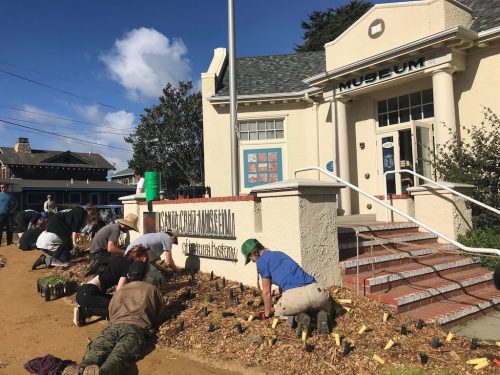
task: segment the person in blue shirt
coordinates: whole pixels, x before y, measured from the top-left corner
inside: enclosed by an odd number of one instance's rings
[[[1,241],[1,237],[5,228],[7,238],[6,239],[7,245],[12,245],[13,233],[11,227],[10,218],[12,215],[18,204],[17,201],[12,194],[8,192],[9,185],[5,183],[0,183],[0,243]]]
[[[247,264],[251,261],[256,263],[258,272],[262,280],[262,296],[264,303],[264,310],[261,314],[261,319],[268,319],[272,313],[272,301],[273,293],[278,296],[281,291],[281,296],[274,306],[274,312],[276,316],[287,318],[295,316],[295,321],[299,323],[297,334],[301,330],[303,325],[309,325],[310,319],[308,312],[317,311],[317,326],[320,333],[329,333],[328,319],[331,303],[328,291],[320,286],[312,276],[307,273],[291,258],[282,251],[272,251],[264,247],[258,240],[251,238],[244,242],[241,248]],[[279,291],[272,292],[270,287],[274,284],[279,287]]]

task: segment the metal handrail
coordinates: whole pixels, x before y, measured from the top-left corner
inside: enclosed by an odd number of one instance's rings
[[[404,173],[408,173],[418,177],[419,178],[429,182],[451,193],[459,196],[478,205],[491,211],[499,215],[500,215],[500,210],[487,205],[474,199],[455,190],[445,186],[428,178],[417,173],[411,170],[404,169],[402,170],[393,170],[384,172],[384,183],[385,199],[385,203],[388,204],[387,181],[386,176],[389,174]],[[386,222],[389,222],[388,215],[388,210],[386,210]]]
[[[473,248],[465,246],[462,244],[435,230],[427,225],[410,216],[404,212],[390,205],[361,189],[322,168],[313,166],[315,167],[309,167],[297,169],[293,172],[296,178],[297,173],[312,170],[316,170],[342,183],[361,194],[373,201],[385,207],[432,233],[444,240],[466,252],[474,253],[495,254],[500,256],[500,250],[491,248]]]

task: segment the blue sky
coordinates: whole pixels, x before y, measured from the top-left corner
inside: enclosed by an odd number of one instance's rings
[[[110,146],[102,147],[83,143],[0,122],[0,146],[13,147],[18,137],[29,137],[32,148],[101,153],[108,161],[115,162],[118,170],[127,167],[127,160],[131,158],[131,146],[123,141],[123,135],[131,131],[145,108],[157,103],[162,88],[169,82],[175,83],[181,80],[191,80],[199,85],[200,74],[208,68],[215,47],[227,47],[227,0],[196,0],[87,0],[83,1],[57,0],[8,0],[0,4],[0,111],[0,119],[14,123]],[[291,53],[295,45],[301,43],[303,34],[300,24],[313,11],[343,5],[349,1],[303,0],[235,0],[237,56],[249,56]],[[30,82],[26,79],[69,92],[72,96]],[[81,122],[66,121],[63,117]]]

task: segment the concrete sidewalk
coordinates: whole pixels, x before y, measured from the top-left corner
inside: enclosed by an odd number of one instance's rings
[[[500,341],[500,311],[496,311],[478,319],[467,322],[462,325],[457,326],[452,328],[450,331],[456,333],[457,335],[485,340]]]

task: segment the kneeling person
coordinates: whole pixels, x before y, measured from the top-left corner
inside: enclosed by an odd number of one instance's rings
[[[328,333],[328,315],[331,305],[330,297],[328,291],[320,286],[312,276],[307,273],[291,258],[286,254],[280,251],[271,251],[264,247],[257,239],[249,239],[243,243],[241,249],[247,264],[251,261],[256,263],[259,274],[262,279],[262,296],[264,303],[264,311],[261,318],[265,319],[270,317],[272,310],[272,295],[271,288],[272,284],[277,285],[283,293],[274,306],[276,316],[289,317],[296,316],[300,331],[303,325],[308,325],[309,321],[308,311],[318,311],[317,320],[318,329],[320,333]]]

